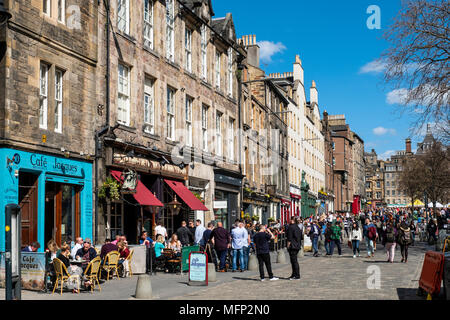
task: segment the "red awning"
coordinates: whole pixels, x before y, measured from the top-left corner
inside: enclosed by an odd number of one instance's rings
[[[203,205],[203,204],[183,183],[171,180],[165,179],[164,180],[179,197],[189,206],[191,210],[194,210],[209,211],[209,209]]]
[[[133,195],[137,202],[141,204],[143,206],[156,206],[163,207],[163,205],[152,193],[141,181],[137,180],[136,193],[134,194]],[[111,171],[111,175],[119,182],[123,182],[123,178],[121,176],[122,173],[118,171]]]

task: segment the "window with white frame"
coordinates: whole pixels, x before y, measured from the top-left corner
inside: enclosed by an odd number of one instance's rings
[[[185,67],[188,72],[192,72],[192,32],[190,29],[186,28],[185,31],[185,59],[186,59],[185,63]]]
[[[167,89],[167,138],[173,141],[175,140],[175,90],[169,87]]]
[[[216,155],[221,156],[222,156],[223,153],[222,152],[223,147],[222,142],[222,113],[218,111],[216,111]]]
[[[202,148],[204,151],[208,151],[208,132],[207,134],[208,126],[208,118],[207,120],[208,114],[208,106],[204,105],[202,107]]]
[[[58,21],[62,23],[65,23],[65,0],[56,0],[58,1],[57,5],[58,4],[57,10],[58,14]]]
[[[173,62],[174,60],[174,0],[166,0],[166,58],[171,61]]]
[[[55,123],[54,128],[55,132],[61,133],[62,131],[62,123],[63,101],[63,71],[56,69],[55,72],[55,98],[54,115]]]
[[[144,0],[144,46],[148,48],[153,50],[153,8],[154,8],[153,4],[153,0]]]
[[[201,75],[203,80],[207,82],[207,38],[206,25],[202,25],[201,28]]]
[[[154,81],[149,78],[145,78],[144,89],[144,130],[146,133],[153,134],[155,133],[155,125],[154,121],[155,117],[154,112],[155,112],[154,103]]]
[[[192,114],[193,100],[191,97],[187,96],[186,95],[185,111],[186,131],[186,144],[187,146],[192,147],[193,134],[192,123]]]
[[[117,23],[118,29],[122,32],[126,34],[129,34],[129,27],[130,11],[129,0],[118,0],[118,12],[117,10],[118,18]]]
[[[228,50],[228,95],[231,96],[233,95],[233,52],[231,46]]]
[[[129,73],[130,69],[126,66],[119,63],[118,68],[118,118],[117,120],[119,124],[128,125],[130,124],[130,98]]]
[[[40,68],[40,97],[39,120],[39,127],[42,129],[47,129],[47,124],[48,102],[48,72],[49,68],[47,64],[41,63]]]
[[[220,77],[221,61],[220,56],[221,56],[220,52],[216,49],[215,68],[215,84],[216,88],[220,88]]]
[[[48,15],[51,16],[51,0],[43,0],[43,13]]]
[[[234,161],[235,155],[234,157],[235,147],[234,131],[235,129],[235,120],[231,118],[229,120],[228,140],[228,146],[227,144],[228,150],[228,156],[231,161]]]

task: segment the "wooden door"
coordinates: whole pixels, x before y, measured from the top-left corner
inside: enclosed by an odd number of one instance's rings
[[[54,239],[59,246],[61,246],[61,222],[62,202],[62,189],[60,184],[58,184],[55,196],[54,203],[55,208],[54,211],[55,214],[54,219],[54,224],[55,222],[54,229]]]
[[[37,176],[29,173],[20,173],[19,182],[19,205],[21,209],[22,221],[21,239],[21,243],[22,247],[25,247],[37,240],[38,216],[38,181]]]

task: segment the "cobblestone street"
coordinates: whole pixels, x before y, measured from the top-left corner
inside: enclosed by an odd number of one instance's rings
[[[260,282],[258,272],[232,273],[218,273],[216,282],[210,283],[208,287],[195,287],[187,285],[187,274],[179,275],[159,273],[151,278],[154,299],[195,300],[238,300],[242,299],[259,300],[311,300],[332,299],[373,300],[424,299],[416,296],[416,292],[420,275],[425,252],[429,249],[423,244],[410,247],[408,264],[400,263],[400,250],[396,250],[395,264],[386,263],[385,254],[383,246],[379,244],[374,258],[366,259],[366,252],[362,250],[360,258],[353,258],[351,250],[343,245],[343,256],[339,257],[336,252],[332,257],[321,256],[315,259],[309,251],[300,260],[301,281],[288,281],[291,270],[290,264],[276,264],[276,255],[272,255],[272,263],[274,274],[281,280]],[[42,293],[27,291],[22,291],[22,300],[120,300],[134,299],[137,277],[109,281],[102,283],[102,292],[96,291],[92,294],[84,291],[77,295],[65,291],[62,296],[58,294]],[[380,271],[380,289],[368,289],[367,282],[373,273],[373,267],[378,267]],[[4,290],[0,290],[0,299],[4,299]],[[362,249],[366,247],[362,243]]]

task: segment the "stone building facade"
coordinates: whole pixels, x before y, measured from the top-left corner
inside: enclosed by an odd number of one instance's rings
[[[97,86],[96,77],[97,55],[97,19],[98,9],[96,1],[79,2],[68,0],[64,2],[19,0],[5,2],[5,7],[13,16],[0,30],[1,41],[6,44],[1,54],[0,75],[0,133],[2,164],[4,181],[0,187],[1,198],[0,202],[2,209],[8,203],[17,203],[22,209],[22,247],[36,240],[41,244],[41,252],[46,244],[52,237],[59,245],[64,241],[69,241],[79,236],[92,238],[94,220],[92,206],[93,193],[92,184],[92,170],[94,151],[93,129],[97,112]],[[4,249],[4,233],[0,237],[0,250]],[[0,213],[0,226],[6,220]]]
[[[119,233],[127,233],[135,242],[141,229],[152,230],[157,221],[163,221],[170,234],[180,226],[181,220],[200,219],[204,224],[210,221],[222,221],[227,229],[239,215],[240,205],[241,175],[238,156],[238,138],[234,133],[240,127],[238,113],[237,56],[244,54],[237,47],[234,26],[231,14],[223,18],[213,19],[214,13],[210,1],[143,0],[127,1],[111,1],[110,14],[112,25],[109,35],[110,51],[109,57],[110,85],[110,96],[106,96],[108,62],[105,32],[107,11],[103,5],[99,10],[99,65],[97,75],[99,90],[97,103],[110,106],[109,118],[97,116],[98,130],[104,123],[112,128],[101,137],[102,153],[105,160],[99,166],[100,185],[113,171],[121,172],[130,169],[138,173],[143,184],[164,206],[143,206],[129,194],[118,201],[100,205],[99,237],[113,236]],[[169,204],[175,201],[181,202],[181,213],[174,215]],[[124,3],[119,9],[118,2]],[[180,189],[171,188],[176,184]]]
[[[359,136],[359,135],[352,131],[351,134],[351,138],[354,143],[352,148],[353,180],[353,196],[352,213],[359,213],[363,205],[366,201],[365,188],[365,171],[364,146],[364,142]]]
[[[243,77],[242,79],[243,145],[244,154],[243,161],[244,175],[244,213],[253,216],[257,216],[262,223],[267,223],[269,219],[283,219],[288,214],[289,202],[287,137],[288,132],[286,111],[289,101],[271,78],[267,78],[259,63],[259,47],[256,42],[256,37],[252,35],[243,37],[240,41],[247,52],[247,57],[244,63]]]
[[[314,80],[310,89],[310,101],[307,101],[304,80],[304,72],[301,61],[299,56],[297,55],[293,64],[293,72],[272,74],[268,77],[275,78],[274,82],[283,89],[285,95],[289,101],[289,113],[287,114],[288,134],[289,168],[290,198],[291,197],[290,211],[291,215],[304,216],[309,216],[319,211],[325,212],[325,201],[321,202],[322,209],[317,208],[319,196],[319,191],[323,192],[325,185],[324,158],[324,138],[322,132],[322,127],[318,102],[318,92]],[[305,180],[310,190],[304,192],[303,201],[301,201],[302,194],[301,189],[302,175],[305,171]]]
[[[366,209],[373,209],[381,207],[386,205],[385,192],[385,163],[382,159],[378,159],[377,154],[373,148],[370,152],[364,153],[365,163],[365,190],[367,202],[366,205]]]
[[[335,191],[334,180],[334,167],[335,163],[334,156],[335,145],[333,141],[332,134],[329,123],[327,110],[323,111],[322,124],[322,133],[324,137],[324,161],[325,183],[325,188],[324,193],[319,193],[319,198],[323,198],[325,201],[325,207],[326,213],[330,212],[334,212],[334,205]]]

